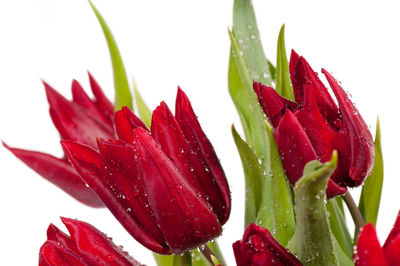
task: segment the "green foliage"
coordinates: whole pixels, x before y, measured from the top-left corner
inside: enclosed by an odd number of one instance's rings
[[[336,151],[333,152],[331,160],[323,164],[318,161],[312,161],[306,164],[303,175],[297,182],[294,189],[295,199],[296,227],[295,233],[293,237],[289,242],[288,246],[289,250],[297,256],[301,260],[304,265],[339,265],[337,249],[329,224],[325,202],[326,198],[326,190],[329,179],[336,168],[338,155]]]
[[[381,138],[380,123],[378,118],[376,125],[375,146],[375,159],[373,168],[371,174],[365,181],[362,190],[359,205],[360,212],[361,212],[366,223],[371,222],[375,225],[377,221],[382,189],[384,175],[383,166],[383,160],[381,142]]]
[[[110,29],[103,18],[99,12],[90,0],[89,0],[89,4],[90,4],[100,24],[107,42],[111,58],[114,77],[115,101],[115,111],[120,110],[123,106],[127,106],[132,109],[132,97],[129,88],[129,86],[125,69],[117,44],[114,38]]]

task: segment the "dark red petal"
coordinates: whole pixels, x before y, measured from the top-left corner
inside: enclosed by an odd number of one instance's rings
[[[138,158],[137,160],[139,175],[143,180],[150,204],[168,245],[175,254],[181,253],[199,246],[218,236],[222,230],[221,225],[216,216],[204,200],[198,196],[170,160],[161,149],[160,145],[153,139],[147,131],[139,127],[134,131],[134,144],[137,150]]]
[[[264,112],[267,116],[270,121],[275,128],[277,127],[284,114],[286,109],[293,111],[296,109],[297,105],[296,103],[292,102],[281,96],[272,88],[265,85],[261,83],[253,81],[253,88],[258,97],[258,100]]]
[[[306,164],[310,161],[318,159],[312,144],[302,126],[294,114],[289,109],[283,117],[277,128],[274,132],[274,134],[285,171],[288,178],[291,184],[294,185],[303,174],[303,170]],[[343,194],[347,191],[347,189],[338,185],[331,178],[328,183],[327,192],[328,198]]]
[[[20,149],[10,147],[3,143],[6,148],[33,170],[44,178],[58,187],[77,200],[91,207],[104,207],[104,205],[93,191],[87,187],[84,181],[80,177],[70,164],[69,165],[66,161],[44,153]]]
[[[253,223],[251,223],[246,229],[242,241],[235,242],[233,246],[236,260],[238,266],[257,265],[290,265],[288,266],[297,265],[302,265],[300,261],[292,254],[275,240],[268,230]]]
[[[139,266],[140,264],[126,253],[116,246],[111,239],[90,224],[81,221],[65,218],[61,218],[70,233],[71,237],[75,243],[82,257],[84,257],[86,261],[92,265],[104,265]]]
[[[223,215],[219,215],[221,224],[225,223],[229,217],[231,206],[231,201],[229,187],[224,172],[217,156],[211,143],[203,131],[192,108],[189,100],[183,91],[179,87],[178,89],[175,108],[175,117],[188,143],[191,150],[199,160],[203,161],[203,164],[208,168],[212,175],[215,183],[220,191],[220,196],[222,199]],[[219,201],[219,197],[214,200]]]
[[[293,49],[290,62],[290,72],[296,101],[299,105],[303,105],[304,101],[304,85],[310,85],[314,87],[316,95],[316,100],[322,115],[332,124],[339,118],[338,108],[337,107],[326,88],[318,77],[317,73],[313,71],[313,70],[308,63],[304,58],[299,56]]]
[[[342,134],[338,133],[326,120],[321,114],[318,108],[316,100],[315,89],[312,85],[304,85],[304,104],[301,110],[296,111],[295,115],[306,133],[316,153],[318,160],[322,162],[330,161],[333,150],[337,150],[339,154],[339,163],[334,173],[331,178],[334,181],[339,184],[346,185],[348,177],[348,150],[346,146],[341,144],[346,142],[346,137]],[[329,195],[332,187],[328,189]]]
[[[387,238],[383,247],[385,256],[387,261],[388,261],[389,265],[400,265],[400,212],[399,212],[394,225],[392,229]]]
[[[95,102],[97,106],[108,119],[112,122],[113,117],[114,113],[114,107],[113,105],[108,99],[103,92],[103,91],[97,82],[92,75],[88,72],[89,79],[91,88],[96,100]]]
[[[50,115],[62,138],[68,140],[74,140],[95,147],[96,143],[96,137],[113,138],[113,128],[93,120],[87,114],[84,109],[75,103],[69,101],[49,86],[48,84],[44,83],[48,100],[50,105]]]
[[[151,237],[144,229],[132,216],[131,210],[125,208],[121,203],[115,194],[115,191],[109,186],[108,179],[109,173],[105,170],[105,166],[102,161],[99,154],[94,150],[88,146],[70,141],[62,141],[62,145],[72,164],[86,182],[96,193],[116,218],[133,237],[143,245],[152,250],[159,253],[165,254],[169,252],[164,246]]]
[[[351,187],[360,185],[370,173],[372,169],[374,161],[374,144],[372,136],[365,122],[347,95],[338,83],[324,68],[322,71],[325,75],[336,97],[339,104],[339,108],[340,112],[343,117],[343,122],[348,138],[348,146],[350,146],[350,159],[349,178],[346,185]]]
[[[142,127],[146,129],[147,129],[146,125],[127,107],[122,107],[122,109],[116,112],[114,118],[115,128],[119,138],[120,139],[130,143],[133,141],[133,130],[137,127]]]
[[[47,230],[47,240],[50,240],[55,242],[59,245],[74,252],[74,253],[79,254],[79,252],[76,248],[75,244],[71,238],[71,237],[66,234],[59,229],[54,225],[50,224]]]
[[[299,122],[293,113],[288,109],[274,132],[274,134],[280,154],[282,159],[282,163],[286,171],[287,176],[291,184],[294,185],[303,174],[303,170],[307,162],[317,159],[317,156],[310,140]]]
[[[107,140],[99,139],[98,144],[100,155],[103,162],[107,168],[108,172],[112,173],[108,179],[109,185],[112,186],[118,199],[125,209],[130,211],[132,216],[144,229],[147,233],[159,243],[165,243],[165,240],[161,232],[155,219],[153,211],[148,201],[146,193],[144,189],[143,179],[138,176],[136,164],[137,164],[137,155],[136,151],[132,145],[121,141],[113,140]]]
[[[70,265],[79,266],[84,266],[88,265],[79,255],[74,253],[70,250],[66,249],[61,246],[55,241],[46,241],[40,249],[39,254],[39,266],[72,266]]]
[[[369,223],[362,228],[360,232],[358,237],[357,244],[354,256],[354,261],[356,266],[374,266],[378,265],[383,266],[388,265],[385,259],[384,255],[383,250],[380,245],[376,233],[375,229],[372,223]]]
[[[224,203],[218,187],[214,182],[214,178],[207,165],[204,165],[204,161],[201,157],[199,160],[196,154],[192,153],[188,144],[176,120],[167,106],[163,101],[154,111],[152,117],[152,121],[151,132],[153,137],[161,146],[166,155],[172,160],[174,164],[186,180],[192,187],[196,193],[204,199],[210,204],[220,220],[224,220]]]
[[[85,110],[86,114],[99,123],[103,123],[108,125],[109,128],[112,128],[113,126],[112,122],[109,117],[105,116],[102,111],[89,97],[78,82],[79,81],[73,80],[71,88],[73,98],[73,102],[77,103],[79,105]]]

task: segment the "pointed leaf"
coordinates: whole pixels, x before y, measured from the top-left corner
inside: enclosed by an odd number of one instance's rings
[[[376,124],[375,147],[375,159],[373,168],[370,176],[365,180],[362,191],[360,199],[359,208],[361,212],[366,223],[371,222],[375,225],[377,221],[382,189],[384,173],[383,170],[383,160],[381,142],[381,135],[379,117]]]
[[[339,265],[337,253],[334,238],[330,229],[325,203],[326,197],[326,188],[330,177],[336,168],[338,156],[336,151],[334,151],[331,160],[323,164],[318,161],[311,161],[305,166],[303,176],[297,182],[294,189],[295,196],[296,230],[293,238],[289,241],[288,248],[293,253],[306,265]]]
[[[329,200],[327,205],[327,209],[330,215],[329,216],[330,225],[332,232],[341,248],[348,257],[351,258],[353,253],[353,248],[352,239],[348,230],[345,219],[344,214],[338,202],[342,198],[337,197]]]
[[[139,116],[144,123],[150,128],[151,122],[152,114],[150,110],[145,102],[142,97],[138,89],[135,81],[134,80],[133,85],[134,93],[136,106]]]
[[[271,230],[273,237],[284,246],[286,246],[288,242],[294,234],[295,226],[295,222],[290,190],[281,160],[279,152],[273,135],[272,130],[267,122],[268,134],[270,147],[269,152],[269,163],[267,163],[266,171],[269,178],[264,179],[261,195],[262,195],[261,203],[257,219],[258,224]]]
[[[283,24],[280,30],[278,39],[277,50],[277,54],[276,77],[276,91],[282,96],[293,101],[294,99],[293,89],[290,77],[289,66],[286,51],[285,45],[284,34],[285,25]]]
[[[100,24],[102,29],[108,45],[113,68],[114,78],[115,100],[115,111],[120,110],[123,106],[127,106],[132,109],[132,97],[130,91],[125,69],[117,44],[113,36],[111,31],[103,18],[99,12],[90,0],[89,0],[89,4],[90,4]]]
[[[233,56],[233,51],[231,50],[229,62],[228,83],[229,92],[237,110],[243,129],[247,142],[252,142],[251,138],[250,127],[250,121],[252,117],[252,110],[249,108],[250,104],[249,100],[245,91],[240,77],[235,58]]]
[[[251,148],[249,146],[239,135],[236,130],[232,124],[232,134],[241,159],[245,178],[245,228],[252,222],[256,220],[260,205],[261,199],[261,180],[262,178],[260,166],[258,159]]]
[[[264,154],[267,149],[268,145],[267,136],[267,131],[266,126],[264,122],[264,114],[258,102],[257,97],[253,90],[252,81],[250,74],[250,70],[246,64],[241,47],[233,33],[229,31],[229,35],[230,35],[233,54],[233,57],[236,63],[240,79],[246,95],[250,105],[246,108],[250,108],[250,112],[251,116],[247,118],[248,120],[250,137],[247,140],[249,144],[254,150],[257,156],[261,158],[265,158]]]
[[[233,8],[233,24],[232,31],[242,49],[244,60],[249,68],[250,69],[251,79],[272,86],[272,80],[269,69],[270,68],[262,47],[252,2],[251,0],[235,0]]]

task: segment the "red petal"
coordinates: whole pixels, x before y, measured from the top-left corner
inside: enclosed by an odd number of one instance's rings
[[[146,193],[144,189],[143,179],[139,177],[136,166],[137,162],[137,155],[136,151],[132,145],[120,141],[112,140],[105,140],[99,139],[98,144],[100,155],[103,162],[106,166],[108,171],[113,174],[108,177],[109,186],[112,186],[115,192],[117,197],[126,210],[130,210],[132,216],[144,229],[147,233],[159,243],[165,243],[165,240],[161,232],[155,219],[153,211],[148,201]]]
[[[347,179],[347,186],[359,186],[370,173],[372,169],[374,160],[374,144],[372,136],[366,124],[355,107],[350,100],[342,88],[338,83],[324,68],[322,71],[325,75],[336,97],[339,104],[339,110],[343,117],[343,123],[346,129],[346,134],[348,137],[347,145],[350,146],[350,157],[349,179]]]
[[[220,195],[211,201],[218,201],[222,198],[222,214],[218,214],[221,224],[225,223],[229,217],[231,206],[231,201],[229,187],[224,172],[212,145],[203,131],[192,108],[189,100],[183,91],[179,87],[178,90],[175,108],[175,117],[187,141],[191,150],[196,156],[198,160],[203,160],[202,164],[208,168],[212,175],[215,183],[220,191]],[[217,209],[216,213],[220,213]],[[205,189],[206,192],[209,189]]]
[[[374,266],[378,265],[383,266],[388,265],[385,259],[384,255],[383,250],[380,245],[376,233],[375,229],[372,223],[369,223],[362,228],[359,234],[357,242],[356,250],[354,256],[354,261],[356,266]]]
[[[129,266],[136,265],[141,265],[131,257],[125,252],[124,252],[119,248],[104,234],[94,227],[87,223],[73,219],[61,218],[71,235],[71,236],[82,256],[86,261],[92,265],[125,265]]]
[[[84,109],[75,103],[69,101],[45,83],[44,83],[48,100],[50,105],[50,115],[62,138],[68,140],[74,140],[95,147],[96,143],[95,137],[113,138],[113,129],[90,118],[87,114]]]
[[[280,154],[282,159],[282,163],[285,169],[287,177],[292,185],[296,183],[298,179],[302,177],[305,165],[310,161],[317,160],[317,155],[309,138],[295,115],[289,110],[288,110],[283,117],[277,128],[274,132],[274,134]],[[347,189],[338,185],[331,178],[328,183],[327,192],[328,198],[343,194],[347,191]]]
[[[146,129],[147,129],[146,125],[127,107],[122,107],[122,109],[116,112],[114,118],[115,128],[119,138],[120,139],[130,143],[133,141],[133,130],[137,127],[142,127]]]
[[[96,101],[95,101],[97,106],[102,112],[110,121],[112,121],[114,113],[114,107],[113,105],[108,99],[103,92],[103,91],[97,82],[92,75],[88,72],[89,79],[91,88],[94,96],[95,96]]]
[[[253,223],[251,223],[246,229],[242,240],[234,243],[233,247],[237,264],[238,266],[257,265],[290,265],[288,266],[297,265],[302,265],[302,263],[292,254],[275,240],[267,229],[259,226]]]
[[[76,247],[74,242],[73,241],[70,236],[69,236],[63,232],[54,225],[50,224],[47,230],[47,240],[50,240],[55,242],[59,245],[74,252],[74,253],[79,254],[79,252]]]
[[[77,103],[79,105],[85,110],[86,114],[99,123],[103,123],[108,125],[108,127],[112,129],[113,125],[111,119],[110,121],[110,117],[105,116],[102,112],[102,111],[89,97],[85,92],[79,83],[75,80],[73,80],[71,88],[72,93],[73,97],[73,102]]]
[[[167,106],[163,101],[160,106],[157,107],[153,113],[151,131],[153,137],[161,146],[166,155],[172,160],[174,164],[186,180],[191,185],[195,192],[210,204],[220,220],[224,220],[224,203],[218,187],[214,182],[214,178],[207,165],[204,165],[204,161],[202,157],[198,158],[196,154],[192,153],[184,136],[176,120]]]
[[[279,95],[274,89],[263,84],[257,82],[253,82],[253,88],[256,93],[258,97],[258,100],[264,112],[267,116],[270,121],[275,128],[277,127],[284,114],[286,109],[293,111],[297,108],[297,104]]]
[[[85,263],[83,259],[78,255],[69,250],[62,247],[55,241],[46,241],[42,246],[39,252],[39,266],[68,266],[72,265],[77,266],[84,266],[90,264]]]
[[[116,218],[133,237],[143,245],[152,250],[159,253],[165,254],[169,252],[167,249],[150,236],[140,224],[132,216],[131,210],[125,208],[120,202],[116,193],[109,185],[109,173],[105,171],[105,167],[98,153],[90,147],[69,141],[62,141],[62,145],[72,164],[86,182],[96,193]]]
[[[293,186],[303,174],[303,170],[307,162],[318,159],[317,158],[315,151],[309,139],[301,125],[293,113],[288,109],[274,132],[274,134],[277,144],[287,176]]]
[[[385,256],[387,261],[388,261],[389,265],[400,265],[400,212],[399,212],[394,225],[392,229],[387,238],[383,247]]]
[[[38,152],[19,149],[10,147],[3,143],[4,146],[18,158],[24,162],[28,166],[44,178],[58,187],[77,200],[92,207],[104,207],[103,203],[99,199],[95,193],[91,189],[87,187],[85,183],[73,168],[73,167],[64,160],[57,158],[48,154]]]
[[[163,152],[156,142],[147,131],[139,127],[134,131],[134,144],[137,150],[139,175],[143,180],[150,204],[168,245],[175,254],[181,253],[199,246],[218,236],[222,230],[221,226],[216,216],[201,197],[197,196],[195,192],[176,168],[171,161]]]
[[[326,88],[318,77],[317,73],[315,73],[308,63],[304,58],[299,56],[296,52],[292,50],[290,62],[290,70],[293,87],[296,101],[299,105],[303,105],[304,101],[304,86],[309,85],[313,86],[317,96],[316,100],[322,115],[332,124],[339,118],[338,108],[337,107]]]

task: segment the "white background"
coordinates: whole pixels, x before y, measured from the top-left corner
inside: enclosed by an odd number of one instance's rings
[[[119,45],[130,80],[134,76],[146,101],[153,109],[162,100],[173,106],[177,85],[183,88],[191,100],[202,126],[214,145],[224,167],[232,190],[233,210],[220,241],[228,262],[233,265],[232,242],[241,238],[243,225],[243,176],[238,155],[231,137],[230,126],[233,122],[240,129],[238,117],[229,96],[227,86],[227,74],[229,43],[227,28],[231,25],[232,1],[173,1],[95,0],[94,2],[110,26]],[[286,46],[305,56],[316,70],[325,67],[343,84],[374,133],[377,114],[381,119],[383,148],[385,165],[385,178],[378,229],[380,240],[384,241],[400,208],[399,153],[399,83],[400,41],[399,34],[400,20],[396,1],[260,1],[254,3],[266,55],[275,63],[277,34],[282,23],[286,23]],[[113,82],[108,50],[99,25],[87,2],[83,0],[18,0],[10,1],[0,0],[0,138],[12,146],[38,150],[61,156],[58,134],[51,122],[41,78],[45,80],[70,99],[71,78],[77,78],[88,91],[87,69],[91,71],[109,96],[113,97]],[[40,177],[0,146],[1,183],[0,188],[0,249],[2,265],[37,265],[38,251],[45,238],[46,227],[52,222],[64,229],[59,220],[59,216],[78,218],[91,223],[109,235],[142,263],[153,265],[152,254],[134,241],[106,209],[98,210],[83,206]]]

